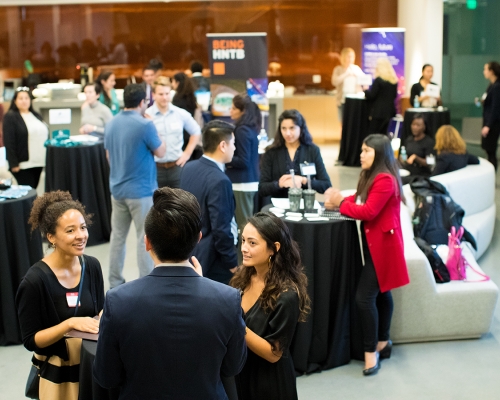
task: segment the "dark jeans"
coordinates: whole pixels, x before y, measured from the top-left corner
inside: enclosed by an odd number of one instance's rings
[[[500,134],[500,123],[495,123],[490,129],[489,133],[486,137],[482,137],[481,146],[486,152],[488,159],[493,165],[496,171],[498,166],[497,161],[496,152],[497,154],[498,141]]]
[[[167,169],[162,167],[157,166],[157,177],[158,187],[161,188],[163,187],[178,188],[180,187],[180,183],[181,167],[175,166]]]
[[[33,167],[35,168],[22,169],[15,173],[11,172],[16,179],[19,185],[28,185],[35,189],[38,187],[39,180],[43,167]]]
[[[390,292],[381,293],[373,263],[368,249],[364,249],[365,265],[363,267],[356,294],[356,302],[361,321],[364,340],[364,352],[375,352],[378,341],[388,341],[393,310],[393,303],[392,296]]]

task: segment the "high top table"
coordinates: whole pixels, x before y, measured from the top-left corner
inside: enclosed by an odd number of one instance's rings
[[[363,98],[346,96],[344,108],[342,127],[342,133],[338,160],[342,162],[344,166],[360,166],[360,156],[362,143],[368,134],[368,126],[369,126],[367,101]]]
[[[109,165],[107,160],[103,142],[99,141],[94,144],[71,147],[63,147],[47,146],[45,189],[47,192],[56,190],[69,191],[74,199],[80,201],[85,207],[87,213],[92,214],[92,224],[88,229],[89,233],[88,246],[109,242],[111,230],[111,198],[109,186]]]
[[[16,199],[0,201],[0,346],[22,343],[21,334],[15,304],[15,297],[19,284],[29,268],[43,257],[42,239],[38,230],[31,232],[31,227],[27,224],[33,202],[36,197],[36,192],[33,188],[26,196]]]
[[[421,113],[426,124],[427,131],[426,134],[430,137],[434,139],[437,131],[442,125],[450,124],[450,118],[451,118],[449,109],[445,108],[441,109],[433,108],[408,108],[405,112],[404,117],[402,139],[402,144],[404,144],[406,139],[411,135],[411,124],[415,114]]]

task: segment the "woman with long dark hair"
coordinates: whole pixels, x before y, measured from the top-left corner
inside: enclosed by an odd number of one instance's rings
[[[81,339],[66,336],[72,329],[95,334],[99,332],[99,321],[93,318],[102,311],[104,302],[104,286],[102,272],[99,260],[83,254],[89,237],[87,227],[91,221],[82,204],[73,200],[69,192],[56,191],[46,193],[34,201],[29,220],[33,230],[39,229],[53,250],[29,269],[19,286],[16,297],[16,304],[24,346],[33,353],[32,364],[39,366],[47,363],[40,373],[39,400],[67,400],[78,399],[79,387],[78,379],[79,375]],[[77,306],[78,293],[80,293],[80,301]]]
[[[193,85],[189,77],[183,72],[179,72],[174,75],[172,81],[172,87],[175,91],[175,94],[173,98],[172,103],[176,106],[186,110],[193,116],[197,107],[196,95],[195,97]]]
[[[292,239],[289,229],[281,219],[270,213],[258,213],[249,219],[243,231],[242,242],[243,266],[239,268],[229,284],[242,292],[242,307],[246,324],[246,342],[249,350],[246,363],[239,375],[235,377],[239,400],[271,399],[276,400],[292,400],[297,398],[295,371],[289,348],[298,322],[304,322],[310,309],[310,301],[307,292],[307,279],[303,271],[298,245]]]
[[[111,71],[102,71],[96,79],[96,83],[100,86],[100,93],[99,101],[107,106],[111,111],[114,116],[120,112],[120,107],[116,92],[114,88],[116,83],[116,79],[115,74]]]
[[[6,149],[6,156],[9,163],[10,170],[20,185],[28,185],[36,189],[38,185],[40,176],[46,161],[46,151],[44,144],[49,135],[48,127],[40,115],[33,109],[32,102],[32,96],[28,87],[19,87],[14,94],[9,110],[5,115],[3,121],[3,130],[4,142]]]
[[[498,78],[500,78],[500,63],[493,61],[485,64],[483,72],[484,76],[490,83],[487,89],[485,98],[483,104],[483,127],[481,131],[482,139],[481,147],[486,151],[489,160],[497,171],[497,160],[496,155],[500,133],[500,82]]]
[[[283,198],[288,197],[288,189],[294,186],[290,170],[293,169],[295,174],[295,186],[299,188],[307,188],[307,176],[301,176],[300,163],[315,164],[316,175],[311,177],[312,189],[323,194],[327,188],[331,187],[331,183],[322,159],[319,148],[313,142],[305,120],[299,111],[293,109],[284,111],[280,116],[278,127],[273,143],[262,157],[261,164],[261,175],[259,185],[259,194],[263,197],[269,196]]]
[[[254,200],[255,196],[258,191],[259,175],[258,136],[260,129],[262,120],[260,111],[257,105],[251,100],[249,96],[236,95],[233,99],[230,111],[231,118],[235,121],[235,128],[234,132],[236,149],[231,162],[226,165],[226,173],[233,185],[233,191],[236,203],[236,210],[235,215],[238,226],[242,231],[247,219],[254,214]]]
[[[393,302],[390,290],[408,284],[409,280],[404,254],[404,249],[400,218],[400,202],[404,200],[399,172],[389,138],[381,134],[371,134],[364,140],[360,157],[362,170],[355,195],[344,198],[338,190],[332,189],[325,193],[325,207],[330,209],[339,208],[341,213],[352,218],[362,221],[361,230],[363,247],[364,263],[356,294],[356,301],[361,319],[361,323],[364,339],[365,362],[364,375],[373,375],[380,369],[379,359],[390,358],[392,347],[389,334],[393,308]]]

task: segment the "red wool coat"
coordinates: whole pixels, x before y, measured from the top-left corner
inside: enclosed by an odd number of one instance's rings
[[[398,185],[393,176],[387,173],[381,173],[376,176],[372,185],[369,189],[365,204],[356,205],[356,194],[345,198],[340,207],[341,213],[352,218],[364,221],[364,228],[367,242],[373,262],[381,292],[385,292],[410,283],[405,259],[400,217],[400,197]]]

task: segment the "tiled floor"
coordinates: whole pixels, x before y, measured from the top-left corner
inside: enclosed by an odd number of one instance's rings
[[[384,362],[379,374],[368,378],[362,376],[362,362],[354,361],[346,366],[298,378],[297,385],[300,399],[308,400],[337,399],[371,399],[398,400],[402,399],[477,400],[500,399],[500,307],[497,307],[490,333],[478,340],[454,341],[398,345],[394,348],[392,358]],[[0,347],[0,400],[23,399],[24,388],[30,365],[31,354],[21,346]],[[334,145],[321,146],[322,154],[334,187],[342,189],[355,188],[359,172],[358,168],[334,167],[338,152],[338,146]],[[484,271],[500,286],[500,225],[498,221],[500,213],[500,196],[496,196],[497,206],[497,222],[493,240],[489,248],[479,261]],[[139,274],[135,262],[135,239],[132,234],[128,237],[126,265],[124,271],[127,280],[134,279]],[[109,244],[87,248],[87,253],[96,257],[101,261],[105,278],[107,282]],[[500,194],[497,188],[496,195]]]

